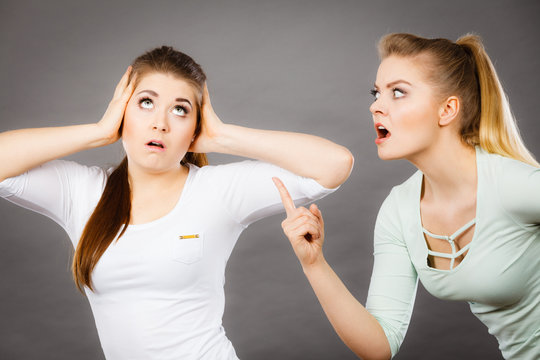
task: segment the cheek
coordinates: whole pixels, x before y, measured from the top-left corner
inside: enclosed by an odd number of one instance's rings
[[[396,115],[397,121],[394,122],[397,127],[404,133],[411,133],[419,135],[433,132],[437,127],[437,116],[431,106],[412,104],[407,106],[403,107],[396,111]]]
[[[122,140],[123,146],[126,152],[129,152],[129,147],[130,143],[132,143],[137,140],[137,135],[140,131],[139,127],[142,122],[137,120],[137,111],[131,107],[129,103],[126,109],[123,122],[122,133]]]
[[[135,112],[131,103],[129,103],[125,110],[123,122],[122,136],[129,136],[132,132],[135,116]]]
[[[177,140],[178,146],[182,147],[188,147],[191,143],[192,138],[194,137],[194,133],[196,128],[196,119],[186,119],[181,121],[175,120],[177,121],[171,121],[171,134],[175,134],[172,136]]]

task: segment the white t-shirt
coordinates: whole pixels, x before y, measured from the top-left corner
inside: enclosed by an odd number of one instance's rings
[[[333,191],[325,188],[312,179],[304,178],[270,164],[256,161],[245,161],[224,165],[199,167],[192,165],[182,193],[174,209],[163,217],[148,223],[129,226],[121,238],[110,245],[99,261],[92,274],[95,291],[85,290],[91,305],[104,354],[108,360],[127,359],[237,359],[233,346],[225,335],[222,325],[224,306],[224,276],[226,263],[241,232],[251,223],[262,218],[282,211],[283,205],[270,177],[277,176],[282,180],[297,203],[304,204],[322,197]],[[7,179],[0,183],[0,196],[19,205],[50,217],[66,230],[74,246],[78,243],[85,225],[101,196],[107,179],[107,172],[99,167],[88,167],[70,161],[54,160],[17,177]]]

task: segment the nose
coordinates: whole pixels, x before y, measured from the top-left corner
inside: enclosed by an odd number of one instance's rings
[[[376,115],[384,115],[386,112],[384,105],[381,98],[377,99],[371,104],[371,105],[369,109],[371,113],[375,116]]]
[[[161,132],[168,132],[169,128],[168,123],[168,119],[166,114],[161,114],[157,113],[153,120],[152,127],[152,129]]]

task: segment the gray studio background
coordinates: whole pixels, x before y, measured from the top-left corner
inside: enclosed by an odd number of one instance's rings
[[[1,1],[0,21],[0,131],[20,128],[68,125],[99,121],[118,81],[128,64],[141,52],[168,43],[193,56],[206,70],[213,106],[223,121],[252,127],[307,132],[329,138],[350,148],[357,162],[349,180],[336,193],[319,202],[326,221],[326,258],[356,297],[365,302],[372,266],[372,232],[378,208],[392,186],[401,183],[415,170],[407,162],[382,162],[377,156],[371,117],[368,108],[372,100],[369,92],[376,75],[378,60],[375,46],[379,37],[388,32],[409,32],[452,39],[471,31],[481,35],[501,77],[528,148],[540,158],[540,128],[538,116],[540,32],[537,22],[540,6],[536,1],[310,1],[120,1],[110,2],[46,1]],[[66,234],[52,221],[1,200],[0,205],[0,359],[103,359],[88,301],[75,289],[69,270],[72,249]],[[252,225],[240,238],[228,264],[224,326],[241,359],[355,359],[354,355],[343,345],[327,321],[280,227],[283,216],[276,216]],[[432,297],[420,286],[409,332],[396,359],[500,359],[497,343],[463,303],[444,302]],[[69,157],[84,164],[108,166],[117,163],[123,155],[119,144]],[[210,161],[216,163],[237,160],[226,156],[212,155]]]

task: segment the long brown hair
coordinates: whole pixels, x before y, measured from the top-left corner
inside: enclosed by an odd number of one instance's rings
[[[74,281],[81,292],[85,286],[93,291],[92,278],[92,272],[102,255],[116,237],[117,241],[125,232],[130,221],[131,209],[131,191],[128,179],[128,161],[126,156],[119,165],[109,176],[102,195],[94,211],[88,220],[76,249],[73,260],[72,269]],[[132,67],[131,78],[135,74],[138,82],[147,73],[155,72],[171,74],[190,83],[196,91],[197,97],[197,124],[194,136],[198,136],[201,129],[201,107],[203,90],[206,79],[206,75],[202,69],[191,57],[168,46],[163,46],[147,52],[134,60]],[[190,163],[200,166],[209,164],[205,154],[188,152],[182,160],[181,165]]]
[[[458,39],[455,43],[449,40],[440,38],[434,39],[429,39],[410,34],[398,33],[385,35],[379,42],[379,54],[382,59],[394,55],[404,57],[416,57],[429,69],[425,73],[441,98],[445,98],[451,95],[457,95],[461,104],[460,117],[461,125],[460,132],[462,140],[467,144],[473,146],[478,145],[486,151],[519,160],[534,166],[540,166],[533,156],[526,148],[521,138],[507,99],[490,58],[487,54],[480,38],[476,35],[468,34]]]

